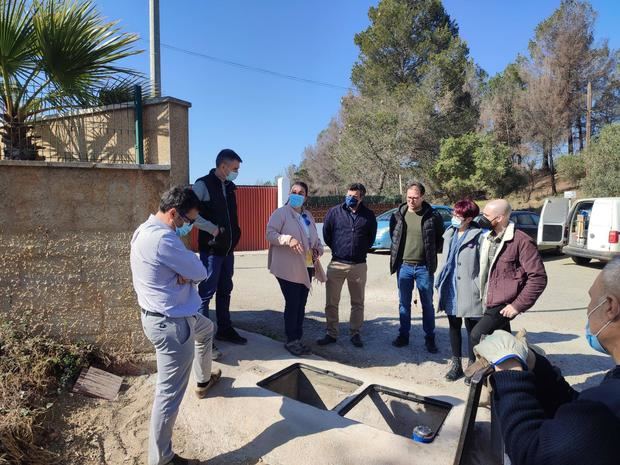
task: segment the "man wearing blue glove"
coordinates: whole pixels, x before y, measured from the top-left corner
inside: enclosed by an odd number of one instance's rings
[[[616,365],[605,377],[599,386],[578,393],[554,370],[547,359],[531,350],[524,341],[500,330],[487,337],[473,349],[480,361],[493,365],[496,371],[489,377],[493,390],[493,404],[498,416],[507,453],[514,465],[567,465],[571,464],[610,465],[620,463],[617,444],[620,425],[620,257],[615,257],[598,276],[589,291],[591,300],[587,308],[585,336],[591,348],[611,356]]]

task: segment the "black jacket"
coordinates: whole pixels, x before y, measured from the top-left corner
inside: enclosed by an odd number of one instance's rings
[[[200,211],[200,216],[225,229],[216,238],[213,245],[208,244],[213,239],[212,235],[205,231],[199,230],[199,250],[208,254],[222,256],[232,254],[240,239],[241,233],[238,220],[237,205],[235,190],[236,186],[233,182],[227,181],[223,183],[215,174],[215,169],[212,169],[208,175],[201,178],[195,182],[203,181],[208,189],[209,195],[209,201],[205,202],[201,202]],[[224,196],[223,185],[226,191],[226,196]]]
[[[350,264],[365,263],[367,254],[375,240],[377,229],[377,222],[374,212],[368,208],[362,202],[357,211],[357,215],[354,219],[349,209],[343,204],[331,208],[324,218],[323,231],[323,237],[325,242],[330,248],[332,252],[332,259],[336,261]]]
[[[439,213],[433,210],[431,205],[423,201],[422,233],[423,237],[426,266],[431,274],[435,273],[437,266],[437,253],[442,247],[442,238],[444,230],[443,221]],[[404,216],[408,208],[407,204],[404,202],[392,216],[390,220],[391,251],[390,264],[390,270],[392,274],[397,272],[402,263],[402,259],[404,251],[405,242],[407,235],[407,228]]]
[[[609,372],[599,386],[578,393],[555,371],[547,359],[537,354],[534,371],[504,371],[493,374],[491,380],[494,388],[492,402],[498,416],[507,453],[513,465],[614,465],[620,463],[618,448],[618,434],[620,430],[620,366]]]

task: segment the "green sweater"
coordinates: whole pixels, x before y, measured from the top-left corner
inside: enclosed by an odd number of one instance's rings
[[[424,246],[422,232],[422,226],[423,210],[419,212],[411,212],[407,211],[405,215],[405,220],[407,228],[406,236],[403,255],[403,262],[411,264],[425,264],[425,259]]]

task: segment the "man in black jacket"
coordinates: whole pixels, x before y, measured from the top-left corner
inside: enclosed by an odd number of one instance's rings
[[[359,183],[350,184],[344,203],[330,209],[325,217],[323,227],[323,235],[325,243],[330,247],[332,254],[332,260],[327,269],[326,298],[326,305],[325,309],[327,324],[327,334],[316,342],[320,345],[325,345],[336,342],[338,335],[339,313],[338,307],[342,288],[346,279],[351,299],[350,330],[352,344],[357,347],[363,347],[360,331],[364,320],[364,299],[367,270],[366,256],[375,239],[377,228],[377,223],[374,212],[366,207],[363,202],[366,190],[363,184]]]
[[[527,344],[508,333],[500,330],[485,338],[474,350],[484,364],[489,363],[495,367],[495,373],[489,378],[493,387],[492,407],[496,410],[507,453],[513,465],[614,465],[620,463],[620,457],[617,444],[620,427],[620,256],[609,263],[597,277],[589,291],[590,302],[587,308],[586,340],[592,349],[610,355],[617,366],[607,373],[600,385],[580,392],[575,391],[553,368],[547,359],[528,348]]]
[[[241,232],[239,227],[234,179],[236,179],[242,160],[232,149],[224,149],[216,156],[216,167],[207,175],[198,179],[192,187],[201,202],[200,217],[193,225],[199,229],[199,246],[200,258],[207,270],[207,279],[199,285],[199,293],[202,299],[201,313],[208,317],[209,306],[212,296],[217,296],[215,301],[217,324],[216,339],[223,340],[238,344],[246,344],[247,340],[238,334],[232,326],[229,309],[231,294],[233,288],[234,258],[234,250],[239,241]]]
[[[435,312],[433,304],[433,282],[437,264],[437,254],[442,245],[442,237],[444,230],[442,218],[424,199],[425,189],[420,182],[412,182],[407,189],[407,202],[399,207],[390,220],[390,234],[392,239],[390,265],[391,274],[397,273],[399,295],[400,333],[392,343],[396,347],[408,346],[411,323],[411,305],[414,288],[416,283],[419,291],[423,315],[423,327],[425,334],[425,346],[430,353],[438,352],[435,342]]]

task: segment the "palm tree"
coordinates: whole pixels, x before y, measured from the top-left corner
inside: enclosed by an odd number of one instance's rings
[[[87,107],[97,101],[99,89],[109,87],[111,82],[131,76],[138,76],[137,72],[114,64],[120,59],[140,52],[131,47],[139,36],[121,32],[116,22],[106,22],[96,10],[91,1],[69,0],[0,0],[0,126],[0,136],[4,150],[4,158],[31,160],[37,158],[37,147],[31,132],[33,119],[45,112]]]

